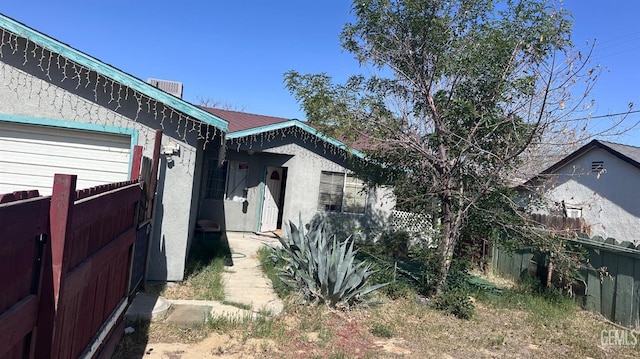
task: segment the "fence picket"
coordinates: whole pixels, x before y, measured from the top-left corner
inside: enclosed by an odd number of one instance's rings
[[[106,355],[99,351],[103,339],[111,341],[105,348],[113,348],[113,341],[119,338],[118,334],[111,335],[113,329],[119,326],[108,325],[103,333],[99,333],[106,318],[118,321],[127,302],[127,287],[131,275],[133,244],[136,239],[136,206],[142,198],[142,190],[135,180],[75,191],[76,175],[55,175],[52,197],[38,197],[37,191],[23,191],[0,196],[0,245],[0,281],[2,293],[0,297],[0,346],[0,358],[76,358],[91,345],[91,355]],[[73,215],[89,208],[93,213]],[[48,241],[40,240],[48,236]]]
[[[601,313],[601,285],[600,274],[594,270],[589,270],[587,280],[587,294],[586,309],[595,312]],[[596,270],[602,266],[600,250],[592,248],[589,248],[589,255],[590,263]]]
[[[634,275],[634,259],[627,257],[621,256],[617,258],[618,262],[618,273],[616,277],[615,296],[615,322],[627,326],[631,325],[632,317],[633,288],[634,282],[633,273]]]
[[[640,250],[630,247],[628,243],[616,244],[615,240],[611,238],[603,239],[599,237],[588,238],[580,237],[571,241],[581,244],[587,249],[588,258],[592,268],[581,271],[584,275],[586,284],[586,297],[584,301],[585,310],[596,312],[619,324],[630,327],[640,327]],[[494,245],[492,252],[492,265],[498,273],[509,276],[517,280],[520,274],[525,271],[529,260],[533,259],[537,262],[538,270],[544,265],[543,254],[538,252],[534,254],[529,250],[517,250],[511,253]],[[606,268],[604,275],[597,271],[602,268]]]

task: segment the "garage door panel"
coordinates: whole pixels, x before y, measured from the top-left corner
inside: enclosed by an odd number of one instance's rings
[[[123,181],[128,179],[130,151],[130,136],[50,127],[0,122],[0,183],[0,193],[12,192],[18,190],[37,189],[44,195],[50,194],[54,173],[77,174],[77,188],[86,188],[108,183]]]
[[[22,165],[67,168],[75,170],[81,170],[86,169],[91,171],[106,172],[117,172],[126,173],[128,165],[128,154],[120,154],[116,155],[111,158],[103,158],[103,156],[91,156],[91,153],[77,153],[76,157],[51,155],[45,152],[43,153],[24,153],[19,155],[16,153],[4,153],[0,154],[0,162],[5,162],[9,166],[14,165],[18,166]]]
[[[39,177],[30,176],[19,174],[4,174],[0,178],[0,188],[11,188],[4,191],[0,190],[0,193],[8,193],[17,191],[38,190],[41,195],[51,195],[51,186],[54,173],[47,176]],[[79,189],[94,187],[106,183],[102,180],[78,179],[76,186]],[[122,180],[114,178],[113,180],[106,182],[107,183],[118,182]]]
[[[41,194],[50,192],[51,182],[51,174],[46,174],[41,176],[11,173],[3,173],[0,177],[0,188],[11,188],[10,190],[0,191],[2,193],[26,190],[38,190]]]
[[[26,180],[29,176],[40,177],[50,177],[57,173],[66,174],[75,174],[80,178],[92,181],[102,181],[115,178],[115,181],[123,181],[122,176],[125,176],[129,173],[117,169],[109,171],[102,169],[99,166],[83,167],[67,165],[60,163],[52,163],[48,165],[35,165],[27,163],[15,163],[0,161],[0,167],[2,167],[2,177],[9,174],[20,175],[22,180]]]
[[[25,142],[13,142],[0,139],[0,146],[3,150],[0,156],[0,158],[12,156],[16,154],[41,154],[51,156],[76,158],[81,157],[94,158],[102,160],[110,160],[119,153],[122,158],[128,158],[129,152],[128,148],[105,147],[101,148],[97,146],[87,147],[77,147],[58,145],[51,143],[47,143],[37,144]]]
[[[67,129],[63,129],[52,127],[2,123],[2,137],[8,138],[16,142],[39,143],[57,143],[55,144],[76,147],[93,147],[97,148],[110,147],[119,148],[130,144],[128,136],[79,130]]]

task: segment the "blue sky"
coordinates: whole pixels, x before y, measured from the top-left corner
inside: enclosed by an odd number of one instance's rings
[[[280,117],[304,119],[304,115],[292,95],[283,86],[283,73],[290,70],[306,73],[326,72],[339,82],[351,74],[363,72],[350,54],[342,51],[338,37],[344,23],[350,21],[350,0],[303,1],[295,0],[260,1],[256,0],[236,1],[96,0],[39,1],[3,0],[0,4],[0,12],[73,47],[144,80],[150,77],[184,82],[184,99],[197,104],[200,98],[211,99],[243,111]],[[592,114],[596,116],[627,111],[628,103],[635,102],[635,110],[640,110],[640,67],[636,65],[640,58],[640,0],[621,0],[606,3],[594,0],[565,0],[565,5],[574,15],[574,42],[579,48],[586,49],[586,41],[597,39],[594,61],[603,65],[604,72],[590,96],[597,101]],[[625,136],[613,139],[620,142],[640,146],[640,129],[636,129]],[[640,112],[627,117],[629,123],[640,122]],[[605,123],[608,119],[592,120]]]

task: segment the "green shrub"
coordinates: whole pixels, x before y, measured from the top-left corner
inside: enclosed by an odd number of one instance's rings
[[[283,248],[274,248],[274,260],[283,260],[286,264],[279,272],[279,276],[285,283],[301,292],[306,300],[328,305],[332,307],[347,307],[362,299],[367,294],[386,285],[385,283],[368,286],[368,279],[374,272],[370,264],[363,262],[356,262],[355,252],[353,248],[353,242],[348,239],[339,243],[335,236],[328,237],[324,219],[315,225],[305,234],[301,219],[298,227],[289,221],[287,239],[279,238]]]
[[[435,296],[434,301],[434,307],[439,310],[452,314],[461,319],[470,319],[474,313],[474,306],[467,292],[460,289],[448,289]]]
[[[389,325],[383,324],[373,324],[375,325],[371,328],[370,332],[374,335],[381,338],[389,338],[393,337],[394,333],[394,330]]]
[[[389,283],[380,289],[383,294],[392,299],[405,298],[409,297],[413,292],[413,284],[400,272],[396,271],[394,267],[385,263],[375,263],[374,265],[375,273],[371,276],[370,281],[371,285],[376,284]]]
[[[392,231],[383,233],[379,241],[383,251],[385,255],[395,258],[408,258],[410,237],[406,231]]]

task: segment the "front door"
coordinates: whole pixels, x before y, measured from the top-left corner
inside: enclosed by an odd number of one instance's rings
[[[281,193],[283,186],[283,168],[279,167],[274,167],[268,166],[266,174],[261,223],[261,231],[263,232],[276,230],[278,225],[278,221],[281,204]]]

